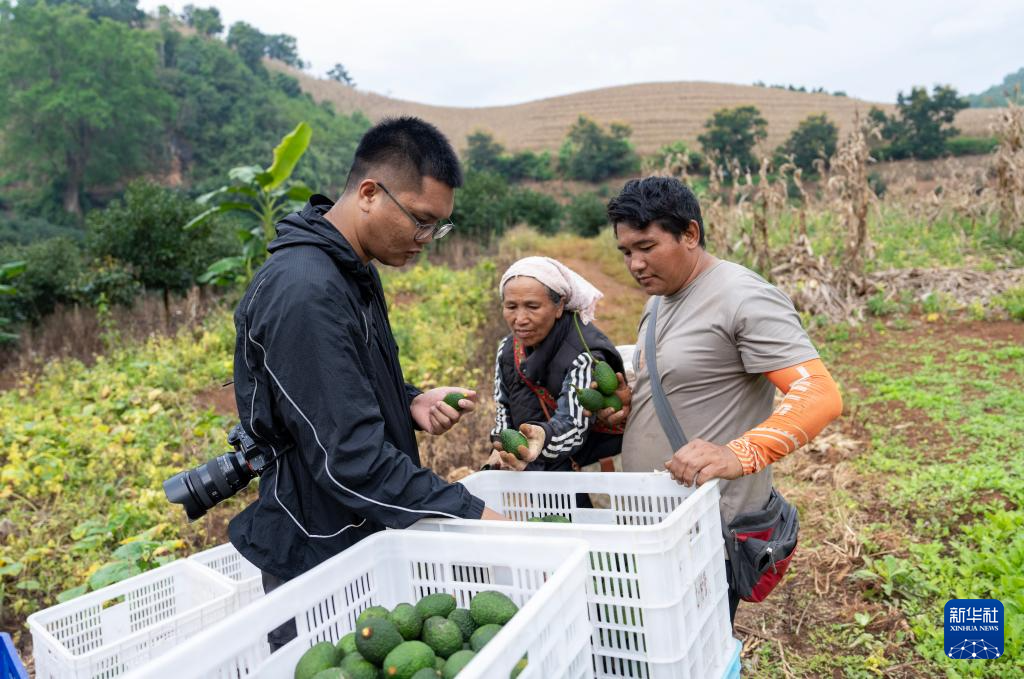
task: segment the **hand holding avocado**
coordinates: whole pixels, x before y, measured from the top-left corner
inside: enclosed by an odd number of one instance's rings
[[[497,441],[491,442],[495,452],[487,462],[492,468],[499,468],[507,470],[522,471],[528,464],[539,456],[544,445],[546,436],[544,429],[537,425],[525,423],[520,426],[519,431],[511,429],[506,429],[501,432]]]
[[[410,408],[414,420],[423,430],[435,435],[443,434],[453,427],[465,413],[475,411],[477,395],[475,391],[459,387],[438,387],[424,392],[413,399]]]

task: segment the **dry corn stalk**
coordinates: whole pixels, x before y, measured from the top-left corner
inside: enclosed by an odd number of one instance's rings
[[[993,165],[993,173],[995,177],[995,190],[999,207],[999,216],[1000,230],[1003,236],[1009,238],[1016,234],[1024,225],[1024,109],[1011,103],[1001,112],[999,121],[993,128],[999,140]]]
[[[839,146],[835,155],[831,160],[830,174],[827,184],[832,196],[833,208],[845,216],[846,234],[843,260],[847,269],[854,274],[862,273],[864,263],[871,255],[871,246],[867,225],[869,207],[878,200],[868,182],[867,165],[872,161],[868,139],[878,134],[877,128],[858,117],[855,127]]]

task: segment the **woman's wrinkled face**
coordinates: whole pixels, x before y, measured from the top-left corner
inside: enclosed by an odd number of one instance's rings
[[[564,302],[553,303],[546,287],[534,278],[519,276],[507,281],[502,291],[502,306],[504,318],[513,336],[527,347],[535,346],[545,339],[550,332],[557,319],[561,317],[564,307]]]

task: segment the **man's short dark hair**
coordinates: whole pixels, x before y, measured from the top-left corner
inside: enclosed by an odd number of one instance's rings
[[[705,247],[704,228],[699,201],[690,188],[676,178],[652,176],[628,181],[619,194],[608,203],[607,212],[610,223],[616,228],[620,223],[636,229],[643,229],[655,222],[679,240],[688,228],[691,220],[697,222],[699,229],[699,246]]]
[[[463,178],[458,157],[448,140],[434,125],[415,117],[384,118],[367,131],[362,138],[356,150],[352,167],[347,179],[345,190],[352,188],[364,179],[382,171],[396,179],[400,185],[412,185],[418,187],[424,177],[431,177],[454,189],[462,186]]]

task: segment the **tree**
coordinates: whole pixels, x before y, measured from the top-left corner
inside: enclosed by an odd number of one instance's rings
[[[573,231],[584,237],[593,237],[598,235],[608,222],[606,202],[593,193],[583,193],[575,196],[566,208],[566,213],[569,226]]]
[[[248,23],[239,21],[235,23],[230,27],[226,41],[228,46],[237,52],[244,63],[253,71],[258,71],[262,69],[262,59],[266,52],[267,44],[267,36]]]
[[[953,87],[936,85],[930,97],[925,87],[913,87],[910,95],[898,94],[897,109],[894,115],[889,116],[875,106],[869,112],[869,119],[880,127],[882,136],[888,143],[887,156],[894,158],[907,158],[932,159],[945,154],[947,141],[958,134],[959,130],[951,125],[958,111],[968,107],[967,100],[959,96]]]
[[[195,29],[198,33],[208,36],[215,36],[220,34],[225,29],[219,11],[216,7],[202,8],[189,4],[184,6],[182,13],[182,17],[186,24]]]
[[[298,55],[296,38],[286,34],[266,35],[253,26],[245,22],[236,22],[230,27],[227,39],[228,46],[235,50],[250,69],[257,72],[262,71],[262,60],[264,56],[281,61],[290,66],[301,69],[305,65]]]
[[[123,174],[151,167],[161,149],[162,127],[174,105],[157,80],[157,33],[142,32],[108,19],[91,20],[80,7],[19,4],[8,10],[0,28],[0,132],[7,161],[29,171],[37,182],[52,183],[62,188],[64,210],[75,215],[81,214],[81,196],[89,187],[110,182]]]
[[[638,171],[640,161],[629,140],[631,129],[627,124],[611,123],[609,132],[605,132],[596,122],[582,114],[570,130],[559,151],[559,169],[567,178],[594,182]]]
[[[784,144],[779,147],[778,154],[793,158],[793,163],[807,174],[816,172],[815,163],[819,158],[826,162],[835,153],[838,140],[838,128],[828,118],[825,114],[809,116],[801,121]]]
[[[355,88],[356,84],[344,66],[340,63],[336,63],[327,73],[327,77],[330,79],[348,86]]]
[[[266,35],[266,41],[265,52],[267,57],[280,61],[295,68],[302,69],[305,65],[298,55],[297,41],[295,37],[287,34]]]
[[[767,122],[756,107],[748,105],[729,109],[719,109],[703,125],[708,131],[698,137],[705,154],[721,165],[726,165],[735,160],[742,169],[752,168],[757,164],[752,153],[756,144],[767,137]]]
[[[140,179],[129,185],[122,199],[114,201],[107,209],[90,212],[87,221],[87,241],[89,253],[97,260],[111,258],[129,266],[135,279],[146,288],[163,291],[165,310],[169,305],[169,292],[186,292],[198,277],[217,256],[217,247],[211,240],[214,222],[208,222],[187,233],[180,227],[203,210],[180,193]]]
[[[503,145],[496,141],[491,133],[483,130],[477,130],[467,137],[467,149],[464,155],[467,166],[475,171],[486,172],[495,172],[502,173],[502,157],[505,150]]]
[[[138,8],[137,0],[47,0],[43,2],[39,0],[31,0],[27,3],[23,0],[18,5],[34,5],[47,4],[52,7],[61,6],[77,7],[85,10],[90,18],[96,20],[104,18],[123,23],[140,26],[145,19],[145,13]]]

